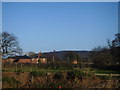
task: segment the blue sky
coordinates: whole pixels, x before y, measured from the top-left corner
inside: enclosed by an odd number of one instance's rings
[[[114,38],[114,34],[118,32],[118,3],[116,2],[81,2],[77,3],[69,2],[61,2],[57,3],[51,2],[44,3],[44,2],[35,3],[31,2],[19,2],[15,3],[4,2],[2,7],[3,11],[2,12],[3,18],[2,22],[3,26],[3,31],[7,31],[11,33],[13,33],[18,37],[20,44],[20,45],[24,52],[32,51],[36,52],[40,52],[58,50],[90,50],[95,47],[100,45],[101,46],[107,45],[107,39],[113,40]]]

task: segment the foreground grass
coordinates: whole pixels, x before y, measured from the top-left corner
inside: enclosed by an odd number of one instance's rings
[[[99,74],[120,74],[120,72],[118,71],[104,70],[99,69],[87,68],[80,68],[66,69],[54,69],[48,68],[44,69],[44,68],[33,67],[23,66],[25,67],[21,67],[17,68],[13,67],[9,68],[11,67],[7,68],[2,68],[2,71],[5,72],[29,72],[36,71],[40,72],[38,71],[42,72],[40,71],[47,72],[61,72],[59,71],[65,72],[73,70],[77,70],[82,71],[86,73]]]
[[[120,79],[120,76],[114,77],[115,76],[111,77],[108,73],[108,72],[112,72],[114,73],[115,71],[102,70],[89,68],[74,68],[70,70],[70,69],[63,70],[61,69],[43,69],[35,67],[23,67],[15,68],[11,67],[13,68],[3,68],[3,72],[4,71],[2,80],[3,80],[4,87],[6,87],[6,85],[10,85],[8,86],[14,88],[20,87],[25,88],[25,87],[44,88],[58,88],[59,86],[61,87],[68,88],[72,88],[77,86],[78,87],[85,87],[86,84],[88,84],[87,88],[89,85],[88,83],[96,81],[96,83],[95,85],[101,82],[101,80],[107,81],[116,79]],[[29,83],[25,83],[23,86],[24,81],[20,79],[18,79],[14,78],[19,76],[19,77],[23,77],[23,74],[26,76],[27,81],[31,81]],[[85,84],[84,85],[80,84],[81,82]],[[20,73],[22,72],[25,72],[25,73]],[[16,77],[13,77],[13,76],[14,75]],[[27,75],[26,72],[28,72]],[[106,72],[107,74],[104,73]],[[9,73],[10,71],[10,75]],[[11,75],[12,77],[10,77]],[[100,78],[100,82],[99,80]],[[98,79],[98,83],[97,81]],[[100,73],[97,73],[98,72]],[[94,84],[93,85],[94,87]]]
[[[92,69],[91,70],[95,72],[93,73],[100,74],[120,74],[120,72],[118,71],[106,70],[96,69]]]

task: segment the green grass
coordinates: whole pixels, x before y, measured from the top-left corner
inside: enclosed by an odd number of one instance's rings
[[[108,80],[113,78],[109,76],[108,76],[96,76],[104,80]]]
[[[41,71],[45,69],[42,69],[34,67],[22,67],[20,68],[3,68],[2,70],[3,72],[6,71],[17,72],[21,71],[19,72],[26,72],[37,71]]]
[[[2,81],[10,84],[16,84],[20,83],[20,82],[12,77],[11,78],[7,77],[2,78]]]
[[[38,71],[51,72],[57,72],[61,71],[66,72],[72,70],[70,69],[63,70],[59,69],[44,69],[33,67],[24,67],[20,68],[3,68],[2,71],[5,72],[30,72],[35,71],[40,72]]]
[[[45,72],[41,71],[32,71],[31,73],[30,71],[30,76],[36,77],[39,76],[45,76],[47,74]]]
[[[2,71],[4,72],[8,72],[6,71],[11,72],[30,72],[35,71],[40,72],[38,71],[51,72],[59,72],[60,71],[65,72],[73,70],[76,70],[88,73],[92,73],[101,74],[120,74],[120,72],[118,71],[102,70],[100,69],[86,68],[79,69],[81,68],[79,68],[75,69],[77,68],[73,69],[61,69],[63,68],[58,69],[54,69],[50,68],[46,69],[34,67],[23,66],[25,67],[13,68],[15,67],[9,68],[3,68]]]
[[[94,68],[94,73],[101,74],[120,74],[120,72],[118,71],[105,70],[95,69]]]

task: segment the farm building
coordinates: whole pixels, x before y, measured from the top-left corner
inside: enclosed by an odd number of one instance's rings
[[[43,63],[47,63],[47,58],[43,57],[38,57],[40,58],[36,57],[30,57],[25,55],[23,56],[18,56],[10,57],[4,60],[3,59],[3,63],[30,63],[34,64]]]
[[[13,62],[22,63],[31,63],[31,58],[25,55],[23,56],[18,56],[14,57],[17,59]]]

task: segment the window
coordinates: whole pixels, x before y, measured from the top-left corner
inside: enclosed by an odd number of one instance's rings
[[[34,61],[34,58],[32,58],[32,61]]]

